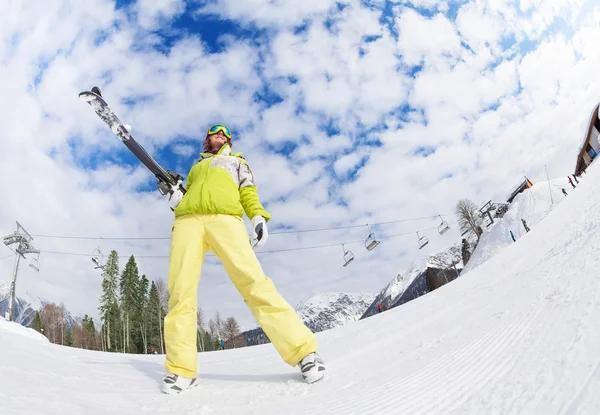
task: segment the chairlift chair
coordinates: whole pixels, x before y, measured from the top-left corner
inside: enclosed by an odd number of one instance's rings
[[[373,250],[380,242],[375,239],[371,230],[368,224],[365,226],[367,226],[369,231],[369,235],[365,241],[365,248],[369,251]]]
[[[92,256],[92,262],[96,265],[95,268],[95,269],[99,269],[103,268],[103,264],[101,262],[102,257],[103,259],[103,255],[99,249],[100,248],[97,248],[93,251]]]
[[[39,258],[39,251],[36,256],[31,259],[31,263],[28,265],[32,268],[37,272],[39,272],[40,267]]]
[[[426,246],[429,242],[428,238],[424,236],[422,237],[420,237],[418,232],[417,230],[417,235],[418,239],[419,249],[421,249]]]
[[[345,261],[343,266],[345,267],[351,263],[354,259],[354,255],[350,250],[346,251],[343,243],[342,246],[344,254],[344,261]]]
[[[450,228],[447,222],[442,219],[441,215],[438,215],[442,221],[440,225],[438,227],[438,232],[441,236],[442,235],[447,231],[450,229]]]

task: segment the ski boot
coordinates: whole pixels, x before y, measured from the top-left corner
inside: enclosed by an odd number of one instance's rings
[[[321,357],[315,352],[308,355],[301,360],[298,365],[302,374],[303,379],[310,384],[320,380],[324,377],[325,371],[325,363]]]
[[[178,394],[186,390],[193,388],[198,385],[197,378],[190,379],[179,376],[175,374],[167,373],[163,378],[163,382],[162,391],[167,394]]]

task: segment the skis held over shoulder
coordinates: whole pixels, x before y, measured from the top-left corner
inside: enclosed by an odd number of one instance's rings
[[[156,178],[165,182],[171,185],[176,185],[175,179],[162,168],[153,158],[134,138],[127,127],[122,123],[103,98],[100,90],[96,85],[89,91],[84,91],[79,94],[79,98],[90,105],[98,116],[138,159],[148,170],[154,174]],[[180,186],[180,190],[185,193],[183,186]]]

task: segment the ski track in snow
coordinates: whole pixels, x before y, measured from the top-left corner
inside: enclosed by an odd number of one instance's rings
[[[302,383],[298,370],[283,363],[270,344],[240,349],[199,354],[200,383],[198,387],[180,396],[162,395],[159,389],[164,367],[164,356],[110,354],[55,346],[14,328],[11,323],[0,320],[0,413],[15,414],[134,414],[393,414],[600,414],[600,329],[600,280],[599,231],[600,221],[600,170],[593,164],[574,191],[535,223],[531,223],[531,231],[455,281],[411,302],[377,315],[317,334],[321,353],[327,364],[326,379],[312,386]],[[539,201],[514,215],[516,219],[541,207]]]

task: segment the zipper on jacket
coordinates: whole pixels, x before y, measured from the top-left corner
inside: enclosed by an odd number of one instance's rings
[[[201,204],[201,209],[205,215],[206,214],[209,213],[209,207],[204,205],[204,201],[207,201],[208,199],[206,194],[207,180],[208,173],[210,169],[212,161],[214,160],[214,157],[211,157],[208,161],[208,165],[202,179],[201,199],[200,206]]]

